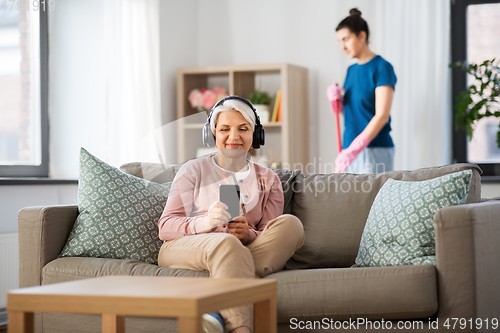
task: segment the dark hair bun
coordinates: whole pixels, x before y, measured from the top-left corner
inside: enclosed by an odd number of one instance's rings
[[[350,15],[353,16],[360,16],[362,15],[361,11],[360,11],[356,8],[352,8],[349,12]]]

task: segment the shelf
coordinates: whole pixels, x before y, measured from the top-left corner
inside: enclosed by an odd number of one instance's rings
[[[277,128],[282,127],[282,122],[271,122],[263,124],[262,124],[264,128]]]
[[[203,146],[197,135],[193,135],[193,130],[201,130],[205,123],[207,115],[199,112],[191,107],[188,100],[189,93],[194,89],[211,88],[218,86],[226,89],[229,95],[236,95],[247,98],[249,94],[256,89],[268,92],[274,101],[270,106],[270,113],[273,109],[273,105],[277,91],[281,88],[282,94],[281,106],[282,122],[270,122],[263,124],[266,131],[265,146],[257,153],[261,156],[270,158],[270,153],[276,156],[279,152],[281,164],[293,169],[305,167],[309,161],[308,124],[308,70],[304,67],[283,63],[281,64],[235,65],[178,68],[177,77],[177,119],[182,120],[178,122],[178,163],[182,163],[196,156],[196,151]]]

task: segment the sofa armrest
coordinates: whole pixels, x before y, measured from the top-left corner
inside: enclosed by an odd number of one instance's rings
[[[500,288],[498,288],[498,278],[500,274],[500,201],[488,201],[480,203],[470,204],[445,208],[438,211],[435,217],[436,254],[436,267],[438,276],[439,306],[438,318],[484,318],[500,318]]]
[[[57,257],[62,250],[72,229],[78,213],[78,206],[75,205],[65,206],[28,207],[20,210],[18,214],[19,256],[19,286],[22,287],[41,285],[41,271],[46,264]]]

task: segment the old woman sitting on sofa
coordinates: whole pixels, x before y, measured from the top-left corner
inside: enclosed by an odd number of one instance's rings
[[[204,128],[204,144],[218,147],[218,152],[210,156],[189,161],[182,166],[175,178],[163,213],[159,221],[159,238],[165,241],[160,250],[158,259],[159,265],[171,268],[208,271],[213,278],[249,278],[262,277],[282,269],[287,261],[304,243],[304,233],[302,224],[298,218],[292,215],[282,215],[284,202],[282,186],[278,175],[271,170],[250,161],[247,157],[251,147],[257,149],[264,144],[264,131],[253,105],[246,99],[236,96],[230,96],[218,101],[212,109]],[[251,332],[253,328],[253,304],[219,311],[227,331],[234,332]],[[219,188],[221,184],[239,185],[240,194],[239,205],[239,216],[232,218],[228,211],[229,207],[219,199]],[[218,314],[203,315],[205,332],[223,332],[222,320]]]

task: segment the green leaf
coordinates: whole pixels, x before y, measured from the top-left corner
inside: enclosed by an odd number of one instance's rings
[[[466,130],[470,138],[472,138],[474,123],[480,119],[493,116],[500,119],[500,110],[497,109],[500,104],[500,59],[494,58],[491,60],[486,60],[479,64],[467,64],[466,61],[458,61],[449,65],[450,68],[457,68],[467,73],[475,78],[474,83],[460,93],[455,99],[454,109],[456,110],[455,117],[455,126],[462,129]]]
[[[500,123],[499,125],[499,131],[497,133],[497,144],[500,149]]]
[[[271,98],[267,92],[255,90],[255,91],[249,94],[248,98],[252,104],[257,105],[261,104],[264,105],[269,105],[271,102]]]

